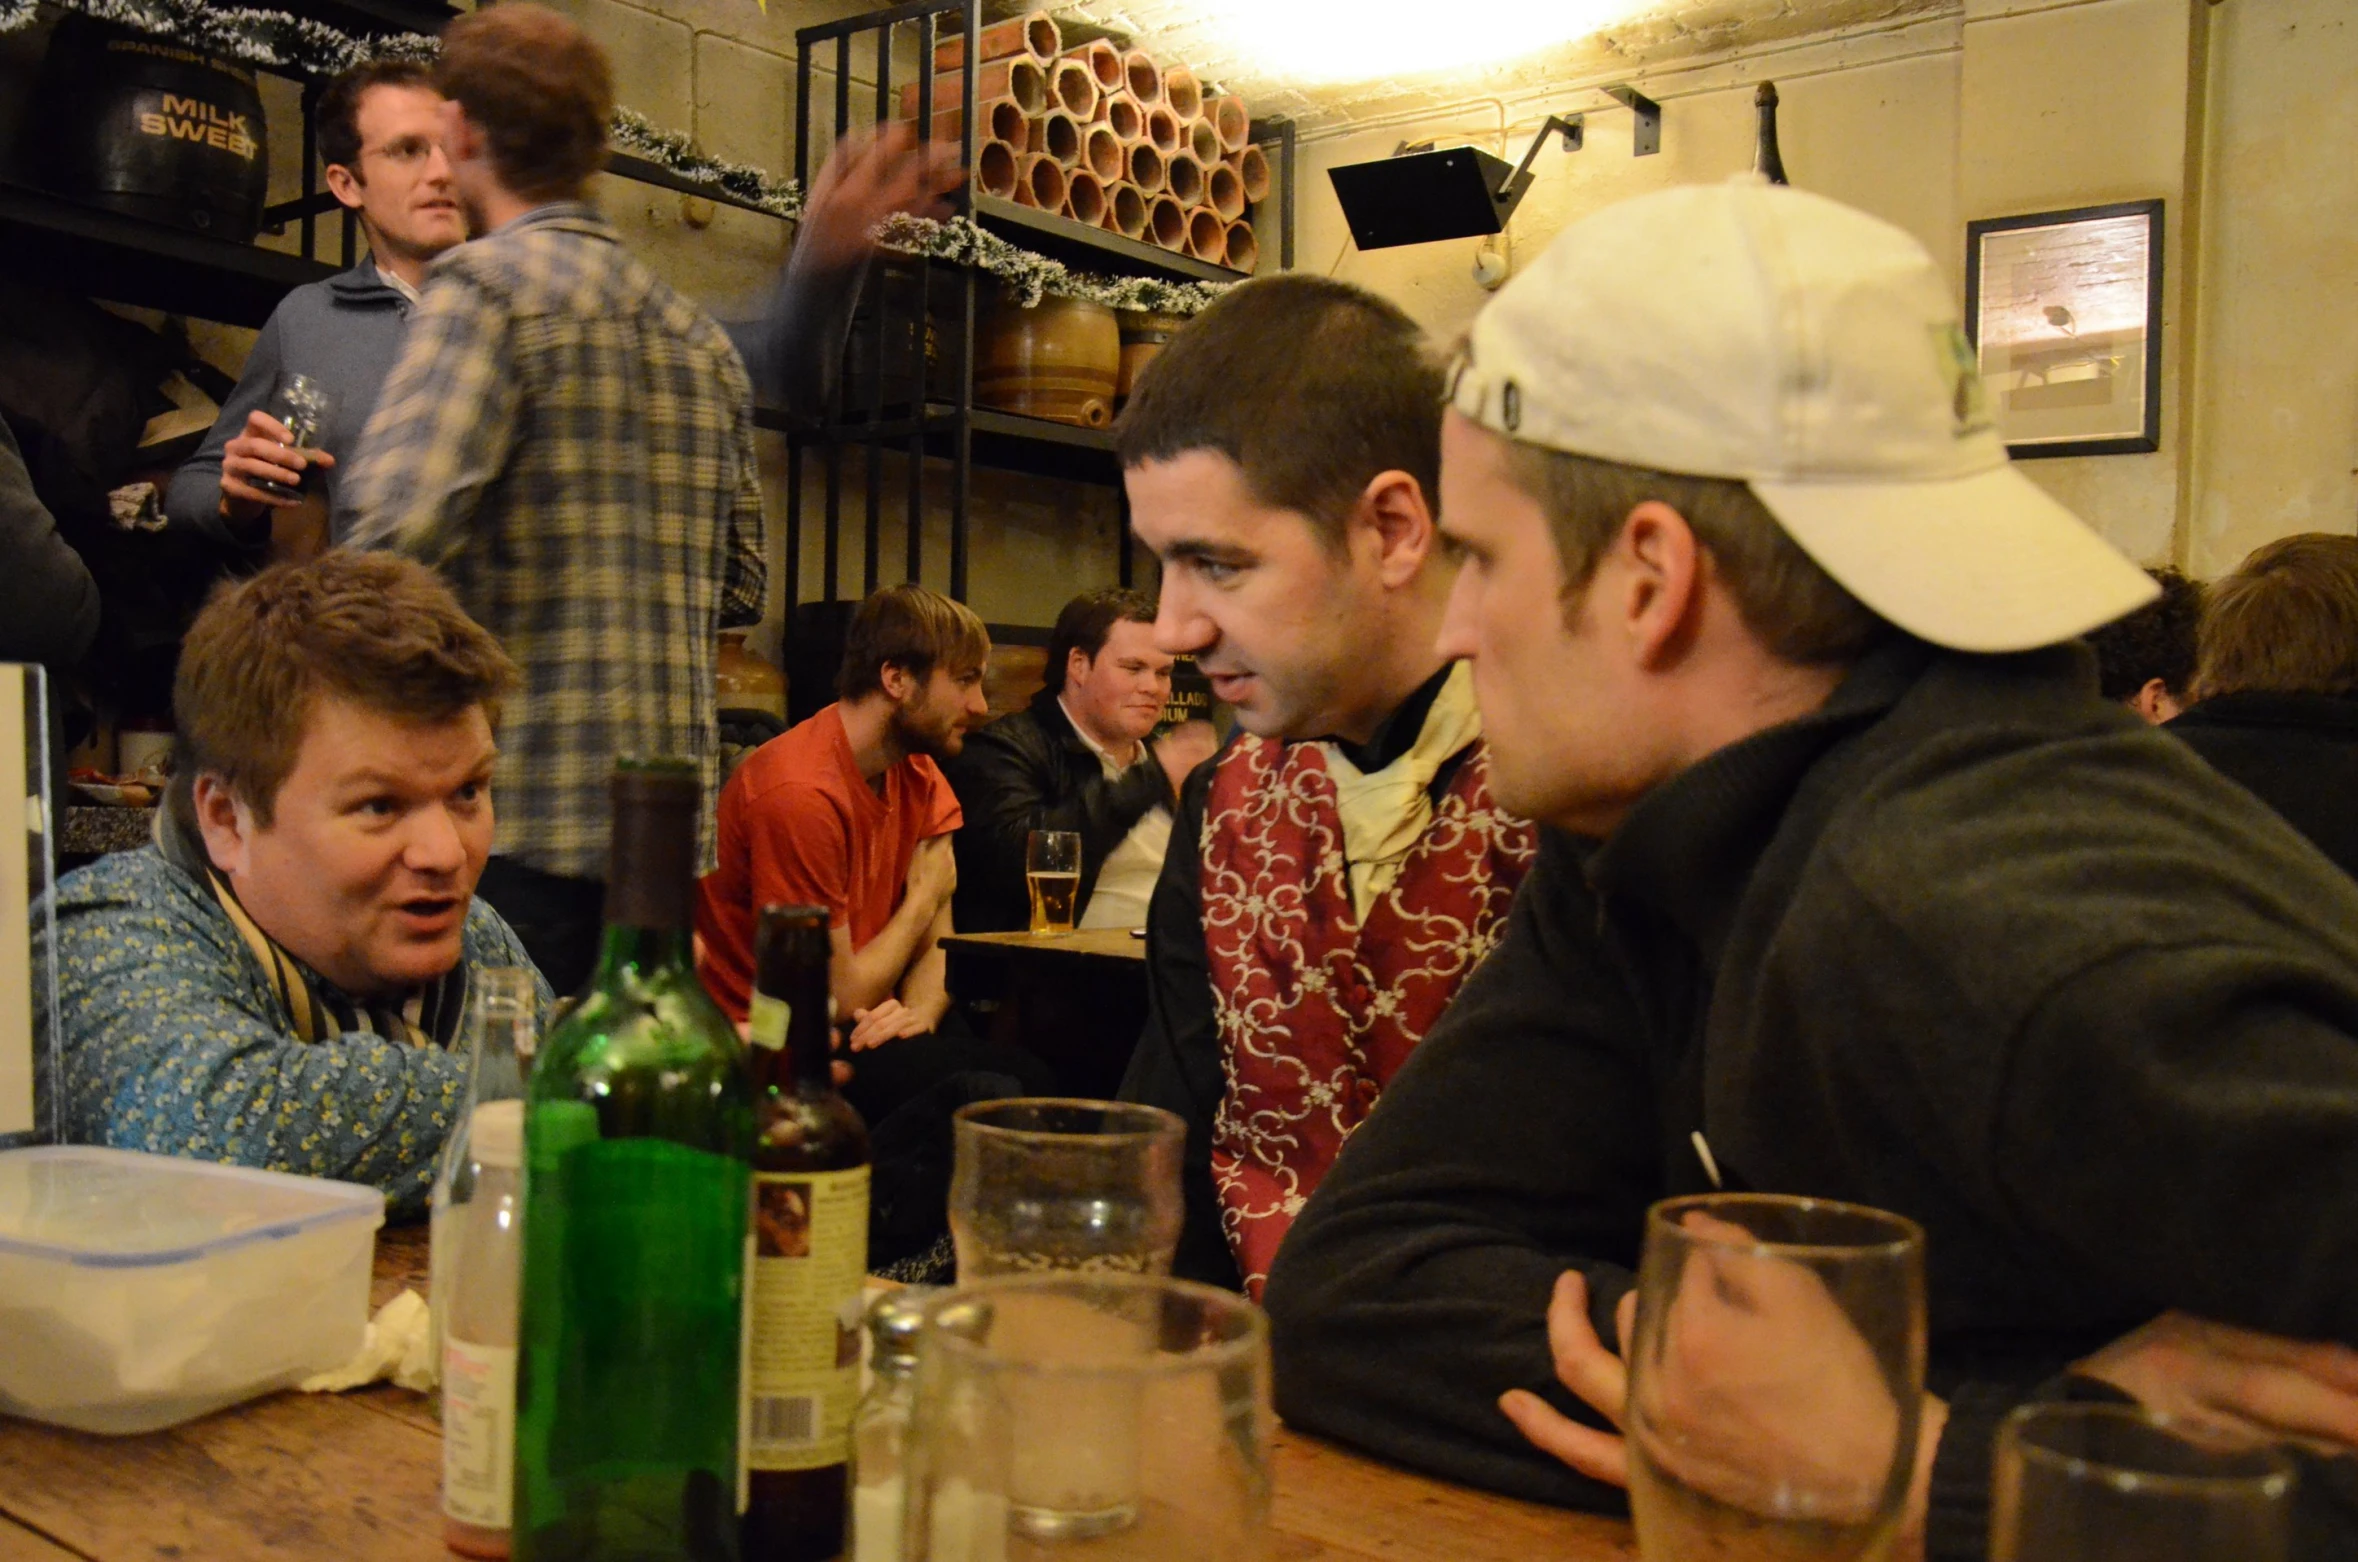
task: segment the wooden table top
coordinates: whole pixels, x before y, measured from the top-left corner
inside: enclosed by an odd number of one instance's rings
[[[1141,962],[1145,959],[1145,940],[1124,929],[1092,929],[1063,933],[998,932],[994,933],[955,933],[942,940],[947,945],[1026,954],[1113,958]]]
[[[440,1435],[424,1396],[381,1385],[338,1395],[278,1394],[168,1431],[111,1439],[0,1418],[0,1562],[248,1562],[438,1562],[445,1558],[439,1513]],[[1275,1443],[1274,1559],[1297,1562],[1625,1562],[1637,1554],[1627,1523],[1527,1504],[1399,1471],[1300,1434],[1281,1430]],[[419,1227],[388,1231],[380,1242],[372,1306],[424,1281],[427,1233]]]

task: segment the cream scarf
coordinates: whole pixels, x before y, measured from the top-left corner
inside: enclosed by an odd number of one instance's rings
[[[1361,773],[1331,741],[1318,744],[1336,791],[1355,914],[1363,924],[1374,903],[1393,885],[1406,858],[1432,822],[1431,784],[1443,765],[1482,737],[1482,729],[1469,669],[1462,661],[1454,666],[1428,711],[1415,744],[1392,763],[1373,773]]]

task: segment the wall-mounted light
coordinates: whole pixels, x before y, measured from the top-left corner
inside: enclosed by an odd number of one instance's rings
[[[1501,159],[1471,147],[1410,151],[1377,161],[1331,168],[1328,174],[1358,249],[1367,250],[1500,233],[1533,183],[1532,162],[1551,136],[1560,136],[1567,153],[1582,150],[1585,134],[1584,117],[1548,117],[1517,165],[1511,168]],[[1659,150],[1660,105],[1624,85],[1603,89],[1637,113],[1632,155],[1647,155]]]

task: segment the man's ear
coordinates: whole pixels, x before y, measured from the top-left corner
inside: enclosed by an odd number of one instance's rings
[[[1621,600],[1615,606],[1638,664],[1655,671],[1677,657],[1691,641],[1700,620],[1700,608],[1708,565],[1706,556],[1690,525],[1674,507],[1657,500],[1645,500],[1631,510],[1608,553],[1624,577]]]
[[[214,868],[233,877],[250,871],[251,844],[258,828],[250,811],[236,797],[224,779],[211,773],[200,773],[192,785],[192,807],[196,824]]]
[[[919,686],[919,680],[905,667],[898,663],[885,662],[879,670],[879,684],[885,695],[895,704],[905,703],[909,696]]]
[[[363,202],[362,183],[352,169],[342,164],[328,164],[324,171],[325,181],[330,192],[343,207],[355,211],[361,210]]]
[[[1388,470],[1376,475],[1363,490],[1353,512],[1352,525],[1372,539],[1376,547],[1380,582],[1389,589],[1403,587],[1415,579],[1436,547],[1436,529],[1431,507],[1418,479],[1403,470]]]
[[[2170,691],[2166,682],[2158,677],[2149,680],[2128,702],[2132,708],[2149,723],[2158,725],[2172,720],[2182,712],[2183,705]]]
[[[1091,671],[1095,658],[1077,645],[1069,648],[1065,672],[1065,680],[1068,687],[1076,680],[1085,680]]]

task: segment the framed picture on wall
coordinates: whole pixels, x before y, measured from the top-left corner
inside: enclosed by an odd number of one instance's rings
[[[2029,458],[2153,452],[2158,448],[2164,202],[2158,199],[1975,221],[1967,224],[1966,321],[1997,424],[2012,457]]]

